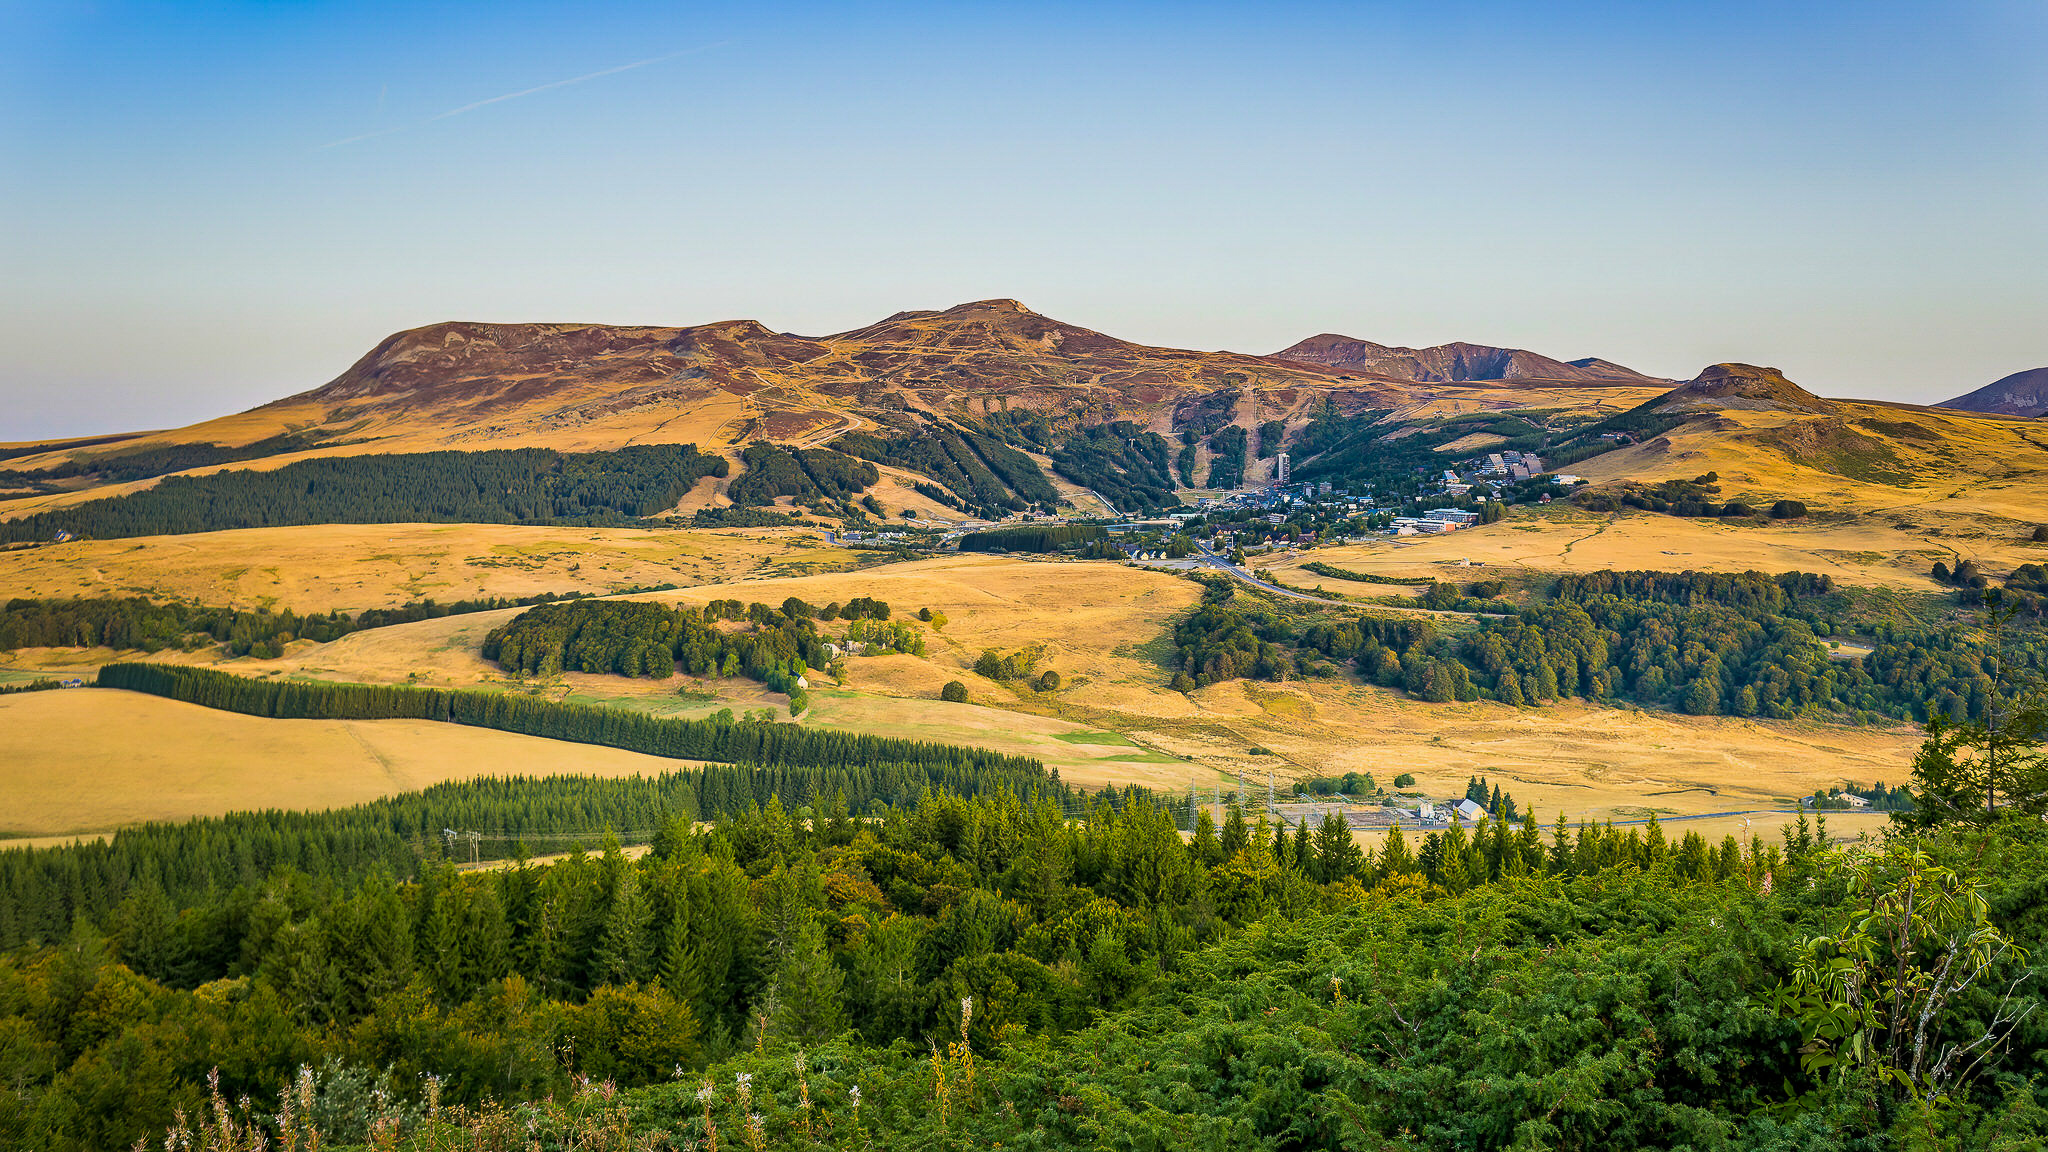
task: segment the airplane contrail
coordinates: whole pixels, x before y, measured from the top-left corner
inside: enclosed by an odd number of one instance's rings
[[[457,116],[492,105],[551,90],[571,86],[723,46],[730,41],[721,41],[623,64],[582,75],[552,82],[476,101],[426,118],[415,123],[356,135],[320,145],[314,150],[323,150],[401,132]]]

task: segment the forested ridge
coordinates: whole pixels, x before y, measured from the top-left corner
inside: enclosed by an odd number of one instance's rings
[[[669,510],[703,476],[724,476],[729,468],[724,458],[699,453],[693,445],[638,445],[609,452],[565,453],[539,448],[363,455],[305,460],[267,471],[233,470],[202,476],[169,476],[147,489],[0,523],[0,542],[48,540],[60,531],[87,538],[111,538],[330,523],[498,523],[616,525]]]
[[[1824,576],[1815,574],[1600,572],[1559,578],[1547,597],[1504,617],[1451,626],[1415,617],[1387,618],[1278,605],[1245,596],[1232,583],[1211,582],[1202,607],[1175,627],[1177,686],[1185,690],[1228,679],[1355,674],[1434,702],[1488,699],[1521,706],[1569,697],[1668,708],[1694,714],[1789,718],[1809,716],[1925,722],[1936,714],[1981,719],[1994,693],[1991,652],[2020,669],[2048,670],[2048,628],[2016,626],[1997,638],[1975,627],[1903,626],[1887,620],[1871,624],[1872,651],[1850,659],[1833,659],[1827,641],[1854,625],[1855,606]]]
[[[844,453],[926,475],[943,487],[931,492],[919,491],[953,507],[993,518],[1034,507],[1050,513],[1058,501],[1057,494],[1035,461],[1000,438],[969,427],[935,425],[897,434],[856,432],[839,437],[831,445]]]
[[[728,494],[735,505],[769,505],[780,496],[790,496],[805,504],[818,500],[842,501],[857,495],[879,480],[879,473],[870,462],[835,451],[816,449],[794,449],[766,442],[754,442],[741,451],[745,471],[728,486]]]

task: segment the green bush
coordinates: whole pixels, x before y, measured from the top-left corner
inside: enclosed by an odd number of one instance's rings
[[[942,701],[951,702],[967,702],[969,698],[967,687],[962,681],[954,680],[946,683],[941,690],[940,697]]]

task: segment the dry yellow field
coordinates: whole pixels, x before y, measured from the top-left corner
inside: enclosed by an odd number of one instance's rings
[[[446,781],[486,775],[631,775],[673,770],[680,762],[622,751],[426,721],[263,720],[128,692],[77,690],[0,697],[0,790],[8,799],[0,822],[0,837],[46,837],[107,831],[128,824],[272,807],[315,810],[349,805]]]
[[[1374,687],[1314,681],[1272,686],[1232,681],[1187,696],[1167,688],[1166,639],[1173,619],[1198,601],[1197,586],[1166,574],[1112,564],[965,556],[887,566],[855,573],[770,579],[652,594],[647,599],[693,603],[729,596],[775,603],[792,594],[817,604],[863,594],[889,601],[900,616],[930,606],[950,618],[943,632],[927,632],[927,657],[862,657],[849,660],[845,691],[820,691],[809,723],[1001,746],[1038,717],[1121,734],[1191,763],[1117,767],[1118,778],[1171,787],[1241,768],[1262,771],[1275,762],[1245,754],[1254,745],[1278,751],[1287,774],[1411,771],[1432,787],[1456,791],[1471,774],[1515,779],[1517,796],[1546,808],[1626,806],[1651,792],[1703,788],[1671,799],[1677,809],[1701,813],[1732,797],[1749,806],[1851,780],[1903,779],[1915,732],[1691,717],[1580,705],[1522,709],[1486,703],[1431,705]],[[279,662],[289,673],[347,680],[475,685],[498,676],[476,653],[485,632],[513,614],[510,610],[359,633]],[[1035,644],[1068,684],[1058,693],[1041,693],[976,677],[970,666],[985,647],[1007,652]],[[563,678],[562,691],[592,697],[673,697],[669,683],[574,675]],[[764,706],[782,701],[747,681],[691,685],[722,696],[691,711]],[[968,683],[972,700],[1000,711],[943,704],[935,697],[950,678]],[[1029,750],[1070,772],[1112,767],[1089,755],[1085,765],[1034,744]]]
[[[2000,535],[1899,528],[1890,518],[1864,517],[1847,523],[1823,522],[1757,527],[1646,512],[1594,513],[1557,504],[1538,510],[1519,509],[1500,522],[1437,536],[1376,539],[1362,544],[1319,548],[1307,553],[1282,553],[1256,561],[1287,584],[1310,586],[1320,583],[1356,595],[1398,594],[1400,588],[1331,580],[1300,567],[1311,560],[1340,568],[1392,576],[1431,576],[1446,580],[1475,580],[1507,572],[1557,573],[1632,569],[1825,573],[1846,584],[1931,592],[1945,590],[1928,575],[1933,563],[1972,559],[1989,572],[2002,573],[2020,564],[2048,562],[2048,547]]]
[[[470,525],[402,524],[310,526],[68,543],[0,553],[0,596],[152,596],[234,607],[271,606],[305,612],[387,607],[426,597],[447,601],[484,596],[526,596],[549,592],[608,592],[618,588],[669,583],[712,583],[755,573],[834,569],[854,564],[856,553],[826,545],[818,530],[803,528],[694,531]]]
[[[1111,563],[965,555],[825,574],[767,575],[827,550],[727,534],[628,533],[601,546],[587,529],[564,540],[620,562],[637,548],[732,545],[732,555],[765,575],[635,597],[696,605],[717,597],[778,603],[792,594],[816,604],[866,595],[889,601],[900,619],[928,606],[949,618],[944,630],[927,630],[927,656],[852,657],[842,686],[818,676],[803,723],[987,747],[1038,757],[1075,785],[1133,782],[1168,791],[1211,790],[1243,774],[1251,783],[1368,770],[1383,782],[1410,771],[1433,796],[1459,793],[1470,775],[1488,776],[1541,814],[1623,818],[1640,809],[1685,815],[1765,808],[1843,781],[1904,780],[1917,732],[1708,718],[1570,704],[1521,709],[1488,703],[1429,705],[1377,687],[1327,681],[1264,684],[1234,681],[1184,695],[1168,688],[1171,623],[1200,599],[1198,586],[1168,574]],[[17,697],[3,703],[8,740],[54,778],[33,821],[18,820],[17,834],[91,830],[134,818],[95,777],[57,771],[67,764],[145,764],[170,785],[135,809],[153,815],[217,811],[220,805],[315,805],[347,802],[468,771],[440,766],[474,760],[466,742],[517,738],[430,725],[289,723],[232,717],[116,693],[74,692]],[[364,631],[323,646],[302,641],[280,661],[228,660],[231,672],[363,682],[487,688],[504,677],[478,653],[483,637],[517,608]],[[556,697],[696,717],[720,707],[786,709],[786,699],[748,681],[640,680],[572,673],[551,683]],[[1372,545],[1314,553],[1340,566],[1404,572],[1430,570],[1417,551],[1500,542],[1522,546],[1528,566],[1547,568],[1513,521],[1410,547]],[[970,669],[984,647],[1011,652],[1034,644],[1067,684],[1055,694],[985,680]],[[112,653],[22,652],[14,667],[87,667]],[[384,776],[353,733],[391,732],[367,737],[404,769]],[[135,710],[158,707],[177,714],[170,740]],[[941,703],[938,689],[952,678],[968,684],[973,704]],[[261,732],[289,729],[292,752],[277,762]],[[330,578],[328,604],[363,593]],[[1646,516],[1615,519],[1608,532],[1631,533]],[[281,777],[265,764],[305,763],[306,772]],[[564,745],[563,756],[592,757],[604,751]],[[1845,572],[1884,573],[1886,566],[1869,560]],[[1401,591],[1391,586],[1354,585],[1366,594]],[[91,730],[90,752],[70,734]],[[207,749],[198,760],[175,749]]]

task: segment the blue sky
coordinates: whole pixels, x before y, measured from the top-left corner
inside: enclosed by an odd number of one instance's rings
[[[1821,393],[1932,402],[2048,361],[2048,14],[2040,0],[1968,3],[1030,5],[0,3],[0,440],[174,425],[233,411],[325,382],[388,332],[450,318],[686,324],[741,317],[816,335],[899,311],[1004,295],[1061,319],[1150,343],[1264,352],[1324,330],[1406,345],[1461,339],[1608,358],[1671,377],[1729,358],[1774,365]]]

